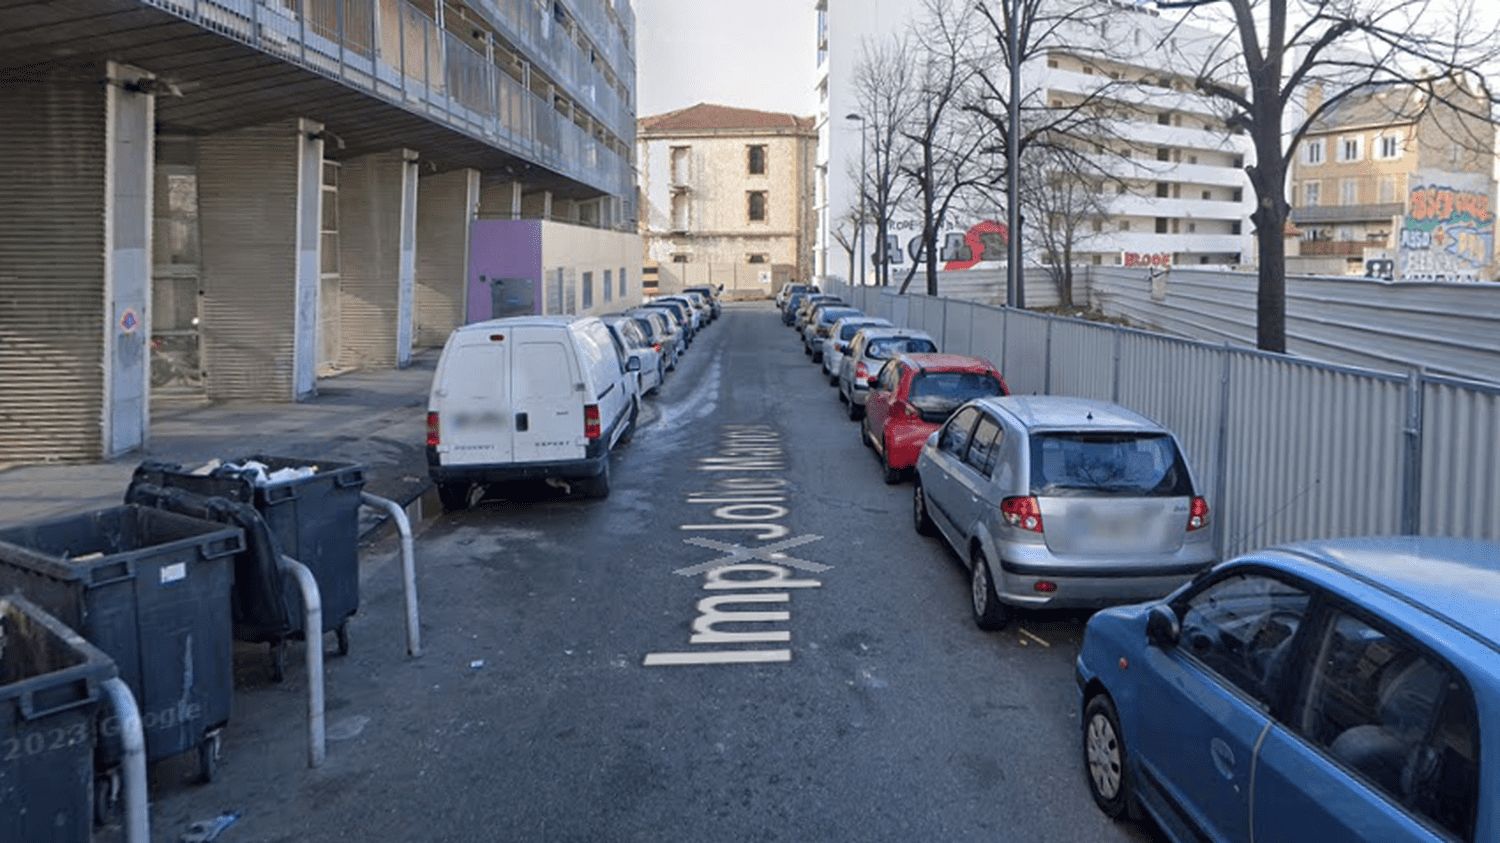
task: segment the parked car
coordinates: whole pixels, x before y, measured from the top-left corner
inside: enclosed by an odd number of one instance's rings
[[[821,362],[823,340],[830,335],[833,323],[841,318],[859,316],[863,313],[856,308],[841,304],[820,304],[811,311],[808,322],[803,329],[803,338],[804,352],[812,358],[813,362]]]
[[[940,354],[903,354],[887,362],[878,374],[876,383],[866,397],[866,413],[861,425],[861,438],[881,459],[886,484],[897,484],[912,469],[925,442],[959,407],[974,399],[1010,395],[1000,372],[988,361],[980,358]]]
[[[675,370],[680,355],[686,347],[681,333],[675,326],[667,313],[659,310],[645,309],[635,309],[624,314],[633,317],[655,346],[659,346],[659,350],[664,357],[667,372]]]
[[[835,295],[829,294],[817,294],[804,298],[796,311],[793,326],[800,335],[810,318],[815,307],[822,305],[832,305],[847,306],[843,299]]]
[[[842,362],[839,374],[839,398],[848,406],[848,418],[858,421],[863,417],[865,401],[871,380],[877,377],[885,362],[902,353],[934,353],[939,350],[932,337],[926,333],[902,328],[868,327],[857,331]]]
[[[1110,816],[1149,814],[1172,840],[1252,840],[1289,841],[1500,841],[1500,544],[1459,539],[1402,537],[1325,540],[1260,551],[1225,563],[1161,601],[1101,611],[1089,621],[1077,665],[1087,779],[1096,804]]]
[[[813,292],[797,292],[790,295],[785,306],[782,311],[782,320],[784,325],[794,325],[799,310],[806,301],[813,296],[825,294]]]
[[[821,363],[824,374],[828,376],[830,385],[837,386],[842,358],[854,336],[861,327],[892,327],[888,320],[861,315],[841,319],[835,322],[828,337],[824,339],[821,357]]]
[[[691,323],[694,336],[706,326],[706,320],[703,309],[690,298],[685,296],[668,295],[656,298],[651,303],[675,304],[681,306],[685,311],[684,316]]]
[[[700,324],[705,326],[713,321],[714,315],[710,300],[702,294],[694,292],[685,292],[669,297],[679,300],[684,300],[696,310],[700,317]]]
[[[1215,560],[1207,504],[1175,436],[1152,420],[1109,402],[1057,396],[1017,396],[981,399],[967,404],[924,444],[918,459],[914,509],[917,531],[940,534],[971,570],[973,616],[982,629],[1002,627],[1016,608],[1091,608],[1161,597],[1208,567]]]
[[[815,285],[797,283],[783,286],[777,293],[775,301],[778,309],[784,311],[791,296],[797,293],[809,293],[818,292]]]
[[[684,342],[684,350],[691,345],[696,333],[696,322],[694,318],[692,309],[681,301],[657,299],[643,304],[642,307],[648,309],[661,309],[671,313],[678,328],[683,332]]]
[[[664,381],[666,368],[665,360],[659,347],[650,341],[632,316],[603,316],[603,320],[610,329],[617,344],[617,351],[622,358],[639,357],[640,365],[634,373],[637,393],[642,396],[656,393]]]
[[[433,380],[427,415],[427,452],[429,471],[446,509],[467,507],[473,485],[513,479],[558,477],[576,481],[588,497],[607,497],[610,485],[608,453],[633,433],[640,405],[631,395],[630,376],[642,368],[639,356],[620,357],[609,328],[600,319],[530,316],[500,319],[463,326],[451,334],[440,357]]]
[[[722,284],[718,287],[706,286],[698,286],[686,288],[683,292],[690,293],[697,293],[705,297],[711,307],[713,319],[717,319],[720,315],[722,310],[719,295],[722,290]]]

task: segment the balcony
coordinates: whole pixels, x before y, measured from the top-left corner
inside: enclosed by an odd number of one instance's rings
[[[1247,219],[1254,208],[1252,203],[1240,202],[1130,195],[1110,197],[1106,204],[1110,215],[1180,218],[1190,220],[1223,220],[1234,221]]]
[[[1324,240],[1304,240],[1299,245],[1301,255],[1309,257],[1317,256],[1322,257],[1342,257],[1363,258],[1367,248],[1385,249],[1386,245],[1383,241],[1379,242]]]
[[[1251,187],[1245,171],[1236,167],[1159,161],[1152,159],[1134,157],[1127,159],[1115,155],[1092,153],[1086,156],[1089,161],[1103,172],[1115,177],[1139,181],[1153,181],[1221,187],[1239,188],[1249,192]]]
[[[1141,253],[1208,254],[1250,254],[1251,239],[1246,235],[1182,233],[1176,234],[1160,234],[1152,232],[1107,232],[1100,234],[1085,234],[1076,247],[1076,251],[1088,253],[1129,251]]]
[[[1405,207],[1403,203],[1383,203],[1347,205],[1307,206],[1293,208],[1291,212],[1291,221],[1296,224],[1315,223],[1341,223],[1369,221],[1386,221],[1404,215]]]

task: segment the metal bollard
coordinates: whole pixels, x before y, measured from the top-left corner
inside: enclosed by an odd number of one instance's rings
[[[119,724],[123,750],[122,771],[126,843],[150,843],[149,820],[147,791],[146,749],[142,722],[137,704],[128,686],[119,678],[111,678],[102,683],[102,688],[112,705]]]
[[[318,768],[326,758],[325,708],[324,697],[324,664],[321,596],[315,577],[309,568],[284,554],[281,558],[283,572],[291,575],[300,588],[304,607],[304,632],[308,681],[308,753],[309,767]]]
[[[402,507],[393,501],[364,492],[361,497],[364,504],[387,512],[395,523],[401,537],[404,597],[405,601],[407,648],[410,657],[420,657],[421,651],[419,616],[413,537],[409,520]]]

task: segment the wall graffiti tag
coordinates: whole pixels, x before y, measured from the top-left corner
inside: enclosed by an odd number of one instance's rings
[[[1437,172],[1422,172],[1413,176],[1407,203],[1407,210],[1399,236],[1397,257],[1398,277],[1404,281],[1467,282],[1485,280],[1493,258],[1495,227],[1492,205],[1490,180],[1486,175]]]

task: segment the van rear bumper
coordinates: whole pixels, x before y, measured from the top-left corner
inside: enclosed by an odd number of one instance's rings
[[[608,456],[607,452],[577,460],[562,461],[445,466],[440,464],[435,449],[429,448],[427,452],[430,478],[437,483],[458,482],[487,483],[517,480],[555,478],[574,479],[591,478],[603,474]]]

